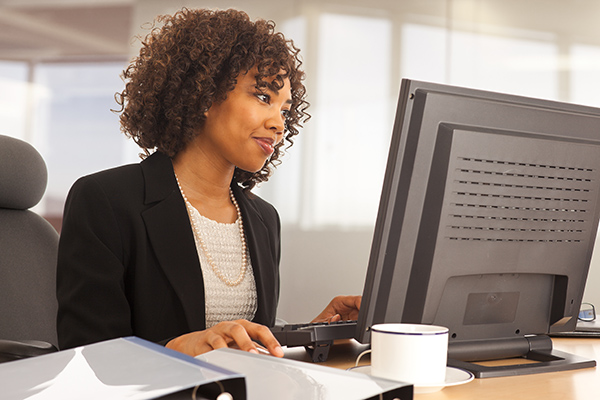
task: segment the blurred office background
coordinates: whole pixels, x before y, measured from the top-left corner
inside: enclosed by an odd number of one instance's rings
[[[138,161],[139,150],[120,133],[114,95],[123,85],[119,75],[139,47],[133,36],[144,35],[153,17],[186,7],[235,8],[247,11],[252,18],[269,18],[302,49],[312,117],[270,181],[257,190],[279,209],[283,225],[282,287],[279,316],[292,322],[306,320],[315,316],[334,294],[361,294],[368,258],[401,77],[405,77],[576,103],[600,107],[600,1],[589,0],[333,0],[0,0],[0,134],[21,138],[33,144],[43,155],[49,168],[49,185],[42,203],[35,209],[60,229],[61,214],[68,189],[79,176],[121,164]],[[585,300],[600,305],[600,254],[592,265]]]

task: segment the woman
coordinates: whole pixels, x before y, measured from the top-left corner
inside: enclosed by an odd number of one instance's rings
[[[59,346],[66,348],[122,336],[135,335],[193,356],[226,345],[257,353],[258,340],[274,355],[283,356],[283,351],[267,327],[274,324],[279,293],[280,221],[275,208],[250,192],[254,185],[267,180],[271,165],[277,164],[284,141],[291,142],[306,114],[305,88],[297,49],[266,21],[251,22],[245,13],[234,11],[183,10],[172,16],[161,17],[162,27],[153,29],[143,42],[140,54],[124,72],[125,90],[116,96],[120,106],[122,130],[145,150],[145,159],[139,164],[125,166],[83,177],[74,184],[67,199],[59,248],[57,283]],[[335,298],[315,320],[355,319],[360,305],[359,296],[341,296]]]

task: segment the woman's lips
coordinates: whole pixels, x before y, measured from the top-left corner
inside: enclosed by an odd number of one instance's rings
[[[274,149],[274,140],[270,138],[267,138],[260,137],[256,138],[253,138],[262,149],[265,153],[266,155],[270,155],[273,153]]]

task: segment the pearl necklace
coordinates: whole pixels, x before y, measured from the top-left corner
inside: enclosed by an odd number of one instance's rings
[[[242,215],[239,206],[230,187],[229,192],[230,198],[236,210],[239,224],[242,252],[242,264],[238,278],[232,281],[221,272],[215,264],[213,259],[208,250],[200,234],[199,229],[192,215],[193,206],[191,204],[188,200],[180,184],[178,177],[176,176],[178,186],[186,205],[192,224],[193,232],[205,255],[211,268],[217,277],[228,286],[233,287],[239,285],[244,279],[247,268],[247,247],[244,233]]]

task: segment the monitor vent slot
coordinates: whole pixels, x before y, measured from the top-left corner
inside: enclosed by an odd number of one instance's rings
[[[449,174],[452,178],[447,189],[450,201],[446,208],[446,237],[451,240],[462,241],[550,243],[579,243],[585,240],[585,227],[593,214],[595,183],[593,178],[595,169],[580,166],[560,165],[553,163],[528,163],[511,160],[505,160],[465,157],[457,157],[453,164],[456,169]]]

